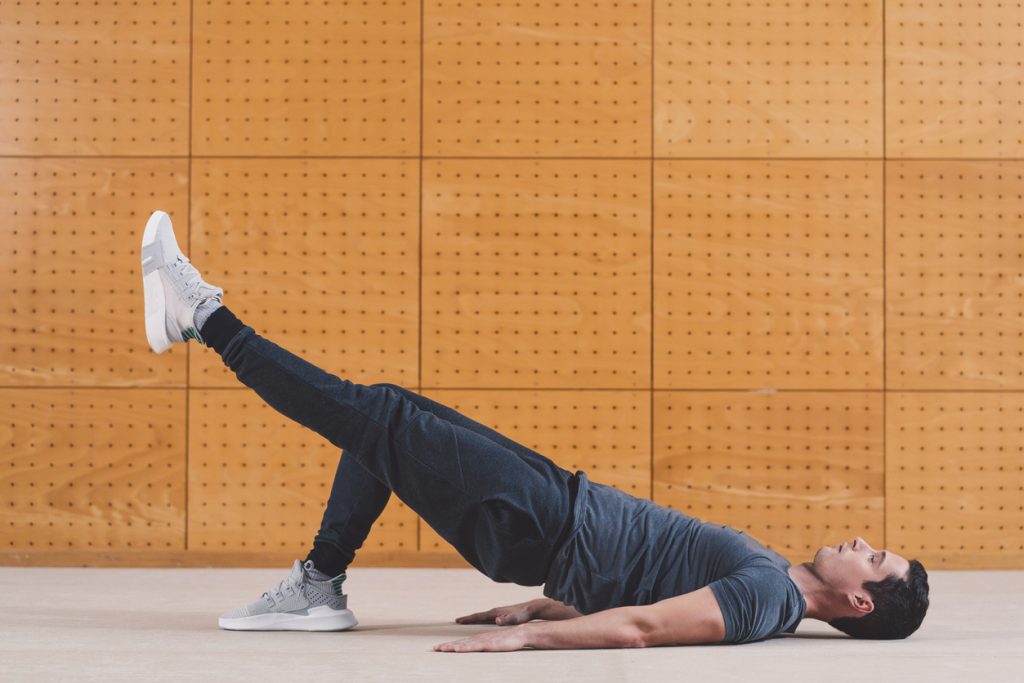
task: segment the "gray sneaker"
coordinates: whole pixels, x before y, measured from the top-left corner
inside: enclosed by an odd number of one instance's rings
[[[256,601],[219,617],[219,627],[229,630],[273,630],[326,631],[347,630],[356,625],[357,621],[352,612],[347,609],[347,595],[342,594],[341,585],[345,578],[345,573],[318,581],[310,571],[316,571],[311,561],[302,562],[296,560],[289,576],[275,588],[265,593]]]

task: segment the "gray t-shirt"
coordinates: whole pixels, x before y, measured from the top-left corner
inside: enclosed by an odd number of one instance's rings
[[[788,574],[789,561],[742,532],[724,525],[709,523],[590,480],[579,470],[575,475],[578,486],[572,529],[554,558],[544,588],[544,595],[573,606],[584,615],[619,606],[648,604],[710,586],[720,606],[725,625],[725,642],[736,643],[751,642],[794,631],[808,608],[803,595]]]

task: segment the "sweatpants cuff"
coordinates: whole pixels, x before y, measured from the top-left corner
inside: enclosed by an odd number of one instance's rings
[[[200,334],[207,346],[214,348],[221,356],[232,338],[245,327],[244,323],[237,318],[226,306],[221,306],[211,314],[200,330]]]

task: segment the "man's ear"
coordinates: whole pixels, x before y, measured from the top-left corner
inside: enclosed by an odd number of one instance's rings
[[[859,616],[865,616],[873,611],[874,608],[872,599],[867,594],[857,593],[848,594],[850,604],[859,614]]]

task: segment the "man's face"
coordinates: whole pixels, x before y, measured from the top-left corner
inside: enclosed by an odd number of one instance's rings
[[[873,549],[861,536],[835,546],[824,546],[816,552],[813,563],[816,573],[839,594],[845,595],[857,605],[857,609],[864,610],[866,605],[862,600],[870,601],[870,597],[861,585],[866,581],[880,581],[893,574],[905,580],[909,571],[909,561],[896,553]]]

